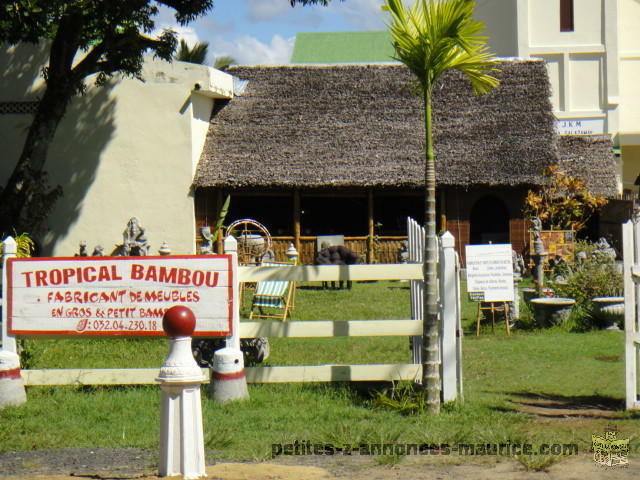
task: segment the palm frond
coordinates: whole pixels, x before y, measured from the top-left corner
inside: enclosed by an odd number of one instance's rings
[[[416,0],[410,8],[405,8],[401,0],[387,0],[382,9],[392,14],[388,25],[395,51],[395,58],[405,64],[417,78],[423,89],[431,90],[439,76],[449,69],[459,69],[469,80],[475,92],[479,94],[488,92],[499,84],[498,80],[490,74],[497,70],[493,56],[487,52],[486,37],[480,35],[484,28],[483,24],[473,18],[475,2],[467,0]]]
[[[197,42],[191,49],[185,41],[186,40],[181,39],[178,51],[174,57],[177,60],[191,63],[204,64],[208,52],[209,42]]]

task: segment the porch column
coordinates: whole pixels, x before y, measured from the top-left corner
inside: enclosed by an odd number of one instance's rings
[[[374,236],[375,232],[374,225],[374,211],[373,190],[369,189],[367,193],[368,221],[368,231],[367,244],[366,259],[368,264],[372,264],[375,260],[374,247]]]
[[[295,247],[299,254],[299,258],[302,257],[300,237],[301,235],[301,210],[300,189],[294,189],[293,194],[293,210],[294,242]]]

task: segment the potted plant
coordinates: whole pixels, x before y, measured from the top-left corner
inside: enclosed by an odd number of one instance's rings
[[[530,300],[530,304],[536,322],[539,327],[544,328],[556,325],[561,325],[566,321],[570,314],[572,309],[576,303],[576,299],[564,297],[538,297]]]
[[[541,225],[540,237],[544,245],[548,260],[560,260],[569,261],[573,253],[576,233],[584,228],[590,217],[608,202],[605,198],[594,194],[587,188],[585,180],[579,177],[567,175],[559,166],[550,166],[543,169],[544,184],[536,190],[530,190],[525,198],[524,216],[531,222],[536,218],[540,219]],[[533,251],[533,237],[531,237],[530,244],[531,251]]]
[[[603,247],[604,241],[596,243],[581,241],[577,242],[574,264],[564,284],[556,286],[556,291],[558,295],[575,298],[577,306],[581,309],[584,314],[582,320],[584,328],[604,328],[609,327],[616,323],[622,328],[624,317],[623,280],[622,275],[617,267],[612,249]]]

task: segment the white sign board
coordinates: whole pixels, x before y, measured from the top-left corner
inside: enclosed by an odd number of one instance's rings
[[[42,334],[87,335],[163,335],[162,320],[165,311],[176,304],[191,308],[197,320],[194,336],[229,336],[232,328],[234,270],[231,255],[209,255],[202,256],[28,258],[13,258],[8,260],[8,296],[6,305],[9,333],[16,335]]]
[[[467,289],[472,300],[494,302],[509,302],[514,300],[513,266],[512,261],[512,244],[489,244],[485,245],[466,245]]]
[[[556,130],[559,135],[600,135],[604,133],[604,118],[574,118],[560,119],[556,120]]]

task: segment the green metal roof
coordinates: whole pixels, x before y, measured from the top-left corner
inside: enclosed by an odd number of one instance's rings
[[[393,61],[394,49],[387,31],[354,31],[350,32],[319,32],[297,33],[291,63],[355,63],[388,62]]]

